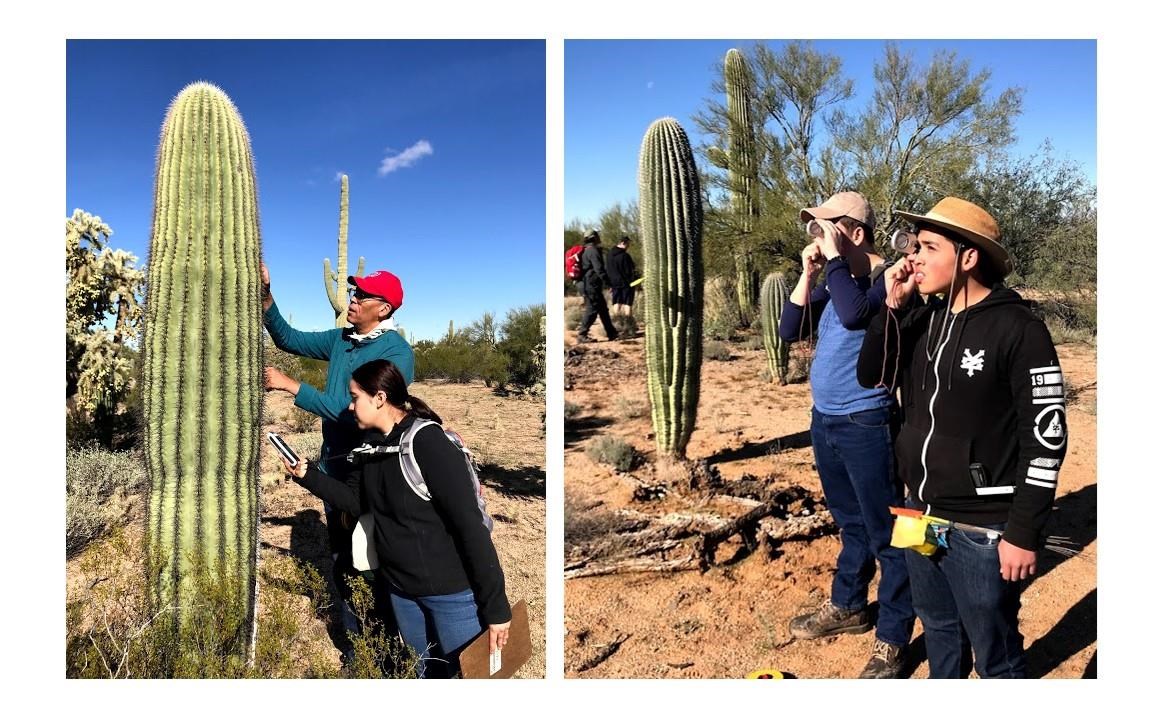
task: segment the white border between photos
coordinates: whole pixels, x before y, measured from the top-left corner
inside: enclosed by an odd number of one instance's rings
[[[14,271],[6,284],[8,350],[5,429],[11,511],[4,526],[9,573],[2,599],[6,646],[2,673],[14,707],[122,718],[161,712],[178,716],[224,707],[263,715],[325,713],[432,714],[474,711],[499,717],[641,716],[657,712],[704,716],[731,710],[770,714],[785,708],[810,712],[831,711],[837,693],[847,694],[853,716],[942,713],[960,688],[977,713],[1001,713],[1012,707],[1061,708],[1060,716],[1091,709],[1099,692],[1131,687],[1142,669],[1134,646],[1141,634],[1126,621],[1143,616],[1133,599],[1143,597],[1136,569],[1144,564],[1135,512],[1148,507],[1147,467],[1138,454],[1142,416],[1134,411],[1142,369],[1139,265],[1142,253],[1145,94],[1132,69],[1143,66],[1141,22],[1099,5],[1047,2],[1034,9],[981,0],[926,9],[922,3],[851,3],[835,0],[814,5],[730,2],[645,8],[598,0],[556,6],[527,2],[389,4],[255,8],[212,0],[184,6],[137,2],[61,3],[22,7],[0,52],[9,102],[3,121],[7,138],[3,186],[8,218],[17,221],[5,234]],[[1100,493],[1104,549],[1098,574],[1105,579],[1099,607],[1100,675],[1105,686],[1059,680],[1013,687],[905,682],[897,687],[826,680],[769,686],[733,681],[563,680],[562,479],[563,316],[560,249],[563,223],[563,38],[750,37],[1036,37],[1099,38],[1100,278],[1105,290],[1100,296],[1099,471],[1115,484]],[[548,414],[547,680],[428,687],[412,682],[336,685],[298,681],[105,683],[63,679],[62,534],[58,526],[64,505],[63,422],[58,409],[58,372],[62,363],[59,295],[41,290],[58,269],[64,162],[64,40],[69,37],[306,37],[547,38],[547,185]],[[40,359],[39,344],[48,344],[47,361]],[[46,334],[34,324],[47,315]],[[380,696],[354,698],[357,690]]]

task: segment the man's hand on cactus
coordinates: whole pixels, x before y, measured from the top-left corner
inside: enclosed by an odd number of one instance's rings
[[[261,261],[260,269],[261,273],[262,290],[261,294],[263,306],[265,313],[271,306],[273,299],[270,290],[270,274],[265,264]]]
[[[281,390],[286,391],[294,396],[298,394],[301,384],[299,381],[293,379],[274,367],[265,367],[265,390]]]

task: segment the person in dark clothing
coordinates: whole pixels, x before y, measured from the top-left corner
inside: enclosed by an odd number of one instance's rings
[[[600,238],[597,231],[593,230],[585,235],[583,252],[580,260],[582,272],[581,289],[584,301],[584,315],[578,330],[578,342],[590,342],[588,333],[597,316],[603,325],[608,341],[614,340],[618,337],[618,333],[613,325],[604,296],[604,288],[609,279],[605,269],[600,249]]]
[[[981,677],[1022,678],[1025,674],[1023,643],[1018,624],[1022,580],[1034,576],[1042,532],[1053,505],[1057,479],[1067,446],[1064,386],[1059,361],[1048,330],[1019,295],[1001,284],[1013,267],[995,219],[981,207],[956,197],[945,197],[924,216],[897,210],[895,214],[913,222],[916,251],[884,273],[888,308],[870,323],[859,356],[857,372],[861,386],[899,386],[905,419],[895,446],[899,473],[909,492],[907,505],[940,520],[932,525],[944,536],[937,549],[905,550],[915,610],[924,627],[931,678],[966,678],[972,651],[975,669]],[[905,307],[916,294],[946,296],[915,309]]]
[[[877,679],[900,677],[903,671],[914,620],[903,550],[891,546],[893,517],[888,509],[902,501],[892,451],[896,405],[886,389],[859,385],[855,371],[859,350],[870,318],[884,309],[884,286],[871,280],[882,275],[883,260],[874,247],[875,214],[868,200],[855,191],[835,193],[820,206],[802,210],[800,220],[817,224],[816,239],[802,251],[802,274],[779,318],[779,337],[792,342],[817,329],[818,338],[810,380],[812,399],[811,437],[815,460],[828,507],[840,532],[841,546],[828,600],[815,610],[793,618],[789,630],[798,640],[869,631],[873,626],[867,610],[869,586],[878,565],[881,572],[877,590],[878,609],[872,655],[859,677]],[[814,285],[825,269],[825,284]]]
[[[389,452],[418,416],[440,424],[440,418],[424,402],[409,394],[405,381],[393,363],[377,359],[354,370],[350,383],[351,407],[368,448],[385,448],[379,452],[352,452],[359,458],[343,483],[302,460],[294,469],[285,462],[285,468],[301,485],[319,497],[354,516],[371,514],[373,544],[379,560],[377,579],[381,595],[389,597],[402,640],[420,655],[420,677],[451,677],[459,671],[459,652],[487,628],[491,652],[506,645],[512,612],[505,592],[504,576],[491,536],[484,524],[465,456],[438,425],[427,425],[413,436],[413,453],[425,480],[430,500],[416,493],[403,474],[399,452]],[[429,668],[425,663],[428,659],[439,661]]]
[[[620,317],[631,317],[635,294],[635,289],[631,284],[636,278],[635,262],[627,251],[630,244],[630,238],[624,234],[620,239],[617,245],[613,247],[607,258],[606,267],[611,286],[613,311]]]

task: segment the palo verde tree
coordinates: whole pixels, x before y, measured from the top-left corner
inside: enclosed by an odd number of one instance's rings
[[[108,247],[108,240],[114,231],[99,218],[77,208],[66,222],[66,396],[73,411],[95,430],[95,437],[106,446],[113,445],[115,423],[121,404],[134,385],[134,360],[131,345],[137,339],[141,314],[138,298],[143,289],[144,273],[135,267],[136,257],[130,253]]]
[[[842,153],[848,182],[844,187],[857,190],[868,197],[877,214],[877,237],[882,238],[895,227],[894,209],[929,208],[943,196],[960,193],[972,172],[988,167],[987,160],[1014,141],[1013,124],[1022,107],[1022,91],[1010,87],[992,98],[989,88],[990,70],[973,71],[968,61],[959,58],[954,52],[937,52],[926,66],[917,64],[913,55],[891,42],[874,68],[875,91],[863,113],[836,112],[828,124],[836,150]]]

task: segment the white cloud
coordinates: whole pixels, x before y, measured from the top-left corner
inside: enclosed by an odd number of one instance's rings
[[[421,139],[417,143],[394,155],[384,158],[378,170],[378,176],[383,177],[397,170],[411,166],[424,156],[433,154],[433,149],[431,143]]]

